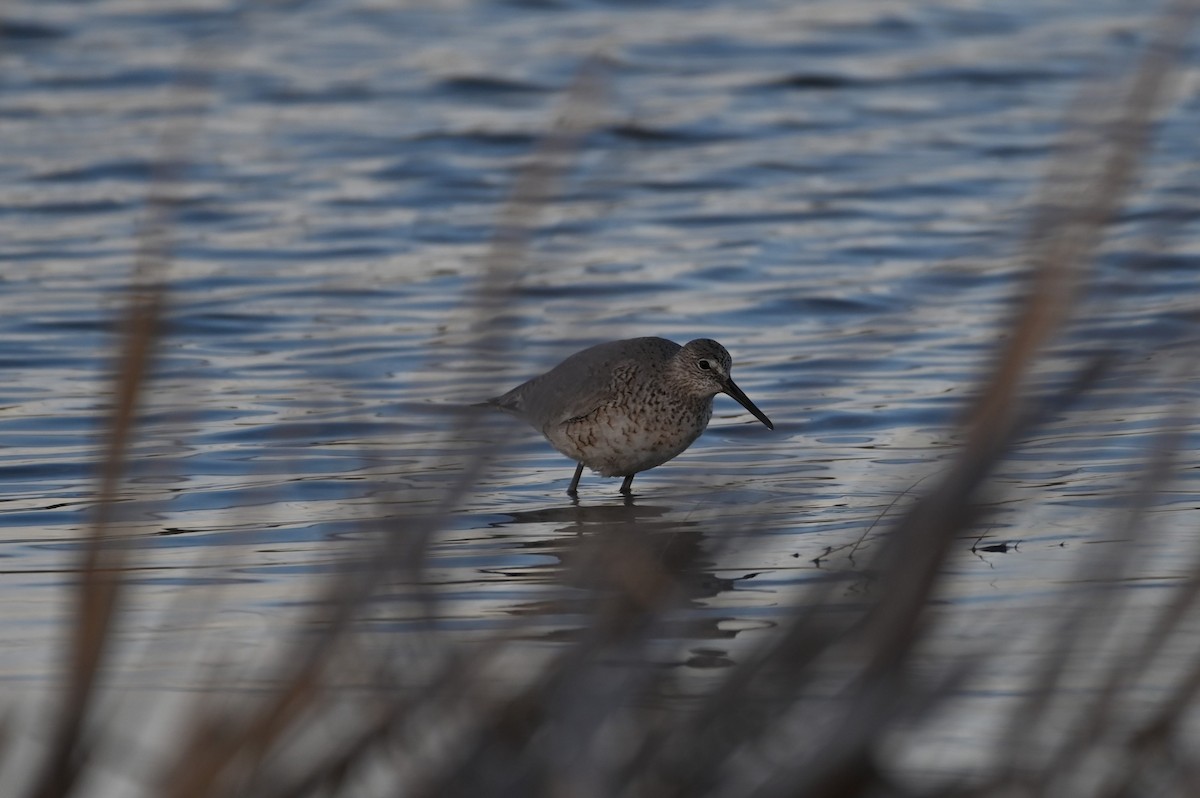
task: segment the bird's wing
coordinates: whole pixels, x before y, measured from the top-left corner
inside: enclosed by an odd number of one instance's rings
[[[635,379],[645,370],[661,368],[679,348],[677,344],[660,338],[642,338],[602,343],[572,355],[550,371],[519,386],[491,403],[519,416],[543,431],[572,419],[585,417],[620,395],[621,386]]]
[[[639,338],[603,343],[575,354],[538,379],[544,382],[538,390],[530,392],[538,407],[532,410],[537,413],[536,418],[542,428],[585,417],[620,397],[624,386],[643,378],[645,372],[663,367],[679,348],[678,344],[659,338]]]
[[[567,361],[541,378],[543,383],[532,395],[528,413],[541,422],[542,427],[561,424],[573,419],[586,417],[611,401],[616,396],[622,382],[640,367],[638,362],[616,353],[613,357],[576,364]]]

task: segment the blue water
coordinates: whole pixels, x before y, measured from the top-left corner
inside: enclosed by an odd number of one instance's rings
[[[219,629],[304,603],[313,578],[337,570],[364,520],[431,511],[479,450],[501,443],[431,549],[431,579],[446,586],[442,621],[465,634],[485,632],[526,613],[532,639],[572,628],[576,585],[558,584],[575,536],[633,520],[652,538],[687,528],[702,555],[687,576],[698,624],[680,662],[715,668],[736,660],[740,644],[789,615],[791,593],[830,572],[855,575],[854,564],[823,551],[884,533],[875,520],[902,511],[910,491],[946,468],[958,440],[955,425],[1009,324],[1035,195],[1071,103],[1089,78],[1110,80],[1138,54],[1151,8],[1133,1],[1031,3],[570,2],[417,4],[410,8],[351,2],[176,7],[101,0],[90,4],[10,2],[1,19],[0,182],[0,517],[10,655],[0,659],[0,677],[35,680],[53,659],[62,602],[90,516],[113,358],[136,264],[163,251],[168,309],[120,517],[142,565],[143,599],[209,606]],[[1066,382],[1086,353],[1113,351],[1114,367],[1085,399],[1031,432],[997,473],[985,535],[1023,542],[1018,550],[975,556],[967,539],[950,563],[949,604],[1036,608],[1052,602],[1088,545],[1103,546],[1167,415],[1197,398],[1186,355],[1197,337],[1195,142],[1200,106],[1190,94],[1169,104],[1136,197],[1115,226],[1080,301],[1078,318],[1043,361],[1039,384]],[[591,342],[640,335],[717,338],[733,353],[737,382],[777,424],[772,434],[722,396],[708,434],[676,461],[638,477],[635,506],[623,508],[614,481],[585,475],[578,508],[563,495],[573,467],[532,432],[498,416],[463,438],[459,407],[505,390]],[[552,200],[527,218],[536,229],[502,306],[480,308],[481,274],[516,175],[564,112],[583,117],[589,129],[568,151]],[[1186,416],[1181,463],[1153,509],[1164,535],[1145,547],[1147,576],[1178,576],[1197,492],[1196,433]],[[598,90],[571,105],[570,88],[593,57]],[[378,631],[403,633],[408,621],[383,611]],[[751,513],[764,537],[745,536],[738,525]],[[392,606],[412,600],[398,586]]]

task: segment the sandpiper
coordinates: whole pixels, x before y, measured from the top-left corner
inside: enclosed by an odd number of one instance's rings
[[[695,339],[683,346],[660,337],[645,337],[601,343],[576,353],[549,371],[483,403],[510,412],[538,429],[558,451],[578,463],[567,494],[575,498],[584,465],[605,477],[624,476],[620,491],[628,496],[634,475],[669,461],[689,447],[706,428],[711,417],[714,395],[724,393],[735,399],[769,429],[775,428],[767,416],[740,390],[730,377],[731,357],[722,345],[711,339]]]

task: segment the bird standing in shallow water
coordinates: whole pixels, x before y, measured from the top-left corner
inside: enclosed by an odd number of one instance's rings
[[[542,432],[556,450],[579,463],[567,493],[574,498],[585,465],[605,477],[624,476],[620,491],[628,496],[634,475],[667,462],[688,448],[706,428],[712,414],[713,396],[723,392],[736,400],[770,430],[774,425],[730,379],[731,357],[717,341],[697,338],[683,346],[662,338],[644,337],[599,344],[574,354],[549,371],[485,403],[514,414]]]

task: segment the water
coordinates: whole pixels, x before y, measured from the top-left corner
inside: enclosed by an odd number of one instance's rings
[[[497,417],[476,438],[509,438],[434,546],[430,573],[446,588],[441,621],[470,637],[526,613],[530,637],[552,642],[575,621],[557,576],[576,536],[632,516],[651,534],[694,524],[696,628],[663,655],[689,666],[718,668],[789,614],[788,596],[832,570],[855,580],[855,565],[829,549],[852,543],[947,465],[957,441],[953,426],[1003,334],[1018,282],[1029,205],[1067,109],[1087,76],[1127,67],[1144,35],[1147,8],[1133,0],[1086,3],[479,3],[387,5],[325,2],[286,8],[212,3],[183,8],[114,0],[83,4],[9,3],[4,11],[0,223],[3,388],[0,400],[4,684],[44,690],[89,513],[117,329],[135,262],[154,234],[155,196],[165,194],[170,314],[135,456],[125,527],[141,563],[127,626],[141,677],[157,687],[187,689],[181,654],[151,636],[219,640],[265,653],[311,590],[310,577],[336,570],[346,541],[377,513],[430,509],[470,456],[446,437],[459,405],[494,395],[595,341],[643,335],[717,338],[731,350],[738,383],[777,424],[772,434],[722,396],[707,434],[676,461],[639,477],[636,506],[622,508],[615,481],[584,477],[579,508],[562,495],[573,468],[532,431]],[[1165,119],[1140,192],[1110,237],[1077,323],[1038,376],[1061,382],[1083,353],[1116,346],[1117,368],[1080,407],[1058,414],[1021,444],[998,474],[988,541],[1021,542],[1009,552],[954,552],[944,600],[1019,633],[1023,619],[1085,589],[1073,576],[1085,552],[1115,544],[1119,514],[1167,413],[1197,396],[1177,356],[1195,341],[1195,96],[1183,96]],[[594,128],[576,149],[557,199],[543,210],[514,296],[496,323],[517,342],[480,361],[476,307],[480,272],[513,178],[562,109],[564,92],[589,54],[606,58]],[[1191,513],[1198,503],[1195,433],[1188,425],[1176,478],[1155,496],[1155,536],[1139,546],[1141,587],[1168,586],[1189,572]],[[195,627],[164,619],[163,604],[196,612]],[[383,610],[378,630],[403,635],[402,612]],[[741,538],[737,522],[752,511],[766,538]],[[987,745],[987,731],[948,747]]]

